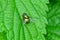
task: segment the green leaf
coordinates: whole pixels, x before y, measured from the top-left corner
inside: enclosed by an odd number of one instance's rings
[[[8,38],[6,40],[45,40],[45,38],[43,34],[46,34],[46,29],[45,28],[47,23],[48,24],[46,17],[47,17],[46,11],[48,11],[48,8],[47,6],[46,3],[49,3],[48,0],[0,0],[0,31],[1,33],[5,32],[6,33],[6,37],[5,38]],[[31,22],[27,24],[24,24],[23,20],[22,20],[23,18],[22,18],[22,14],[25,13],[32,19],[30,20]],[[1,34],[1,35],[4,35],[4,34]],[[32,21],[31,21],[32,20]],[[3,37],[4,37],[4,36]],[[4,40],[5,40],[5,39]]]
[[[0,31],[0,40],[7,40],[6,33],[4,30],[2,33]]]
[[[48,33],[47,36],[48,40],[60,40],[60,4],[56,3],[58,4],[56,4],[53,6],[48,14],[48,22],[47,29]]]

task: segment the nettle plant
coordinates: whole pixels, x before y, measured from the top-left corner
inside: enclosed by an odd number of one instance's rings
[[[0,40],[60,40],[60,0],[0,0]]]

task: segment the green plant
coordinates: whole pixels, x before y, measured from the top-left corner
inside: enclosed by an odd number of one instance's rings
[[[58,0],[0,0],[0,40],[60,40],[60,33],[59,35],[60,31],[60,24],[59,26],[60,22],[60,2],[59,4],[60,1]],[[23,13],[26,13],[31,19],[29,23],[25,23],[24,25],[23,16],[22,18]]]

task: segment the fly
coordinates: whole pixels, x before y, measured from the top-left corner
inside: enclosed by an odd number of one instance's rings
[[[30,17],[25,13],[22,14],[24,24],[31,22],[30,21]]]

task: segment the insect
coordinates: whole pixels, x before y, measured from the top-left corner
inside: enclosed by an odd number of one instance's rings
[[[31,22],[30,21],[30,17],[25,13],[22,14],[24,24]]]

